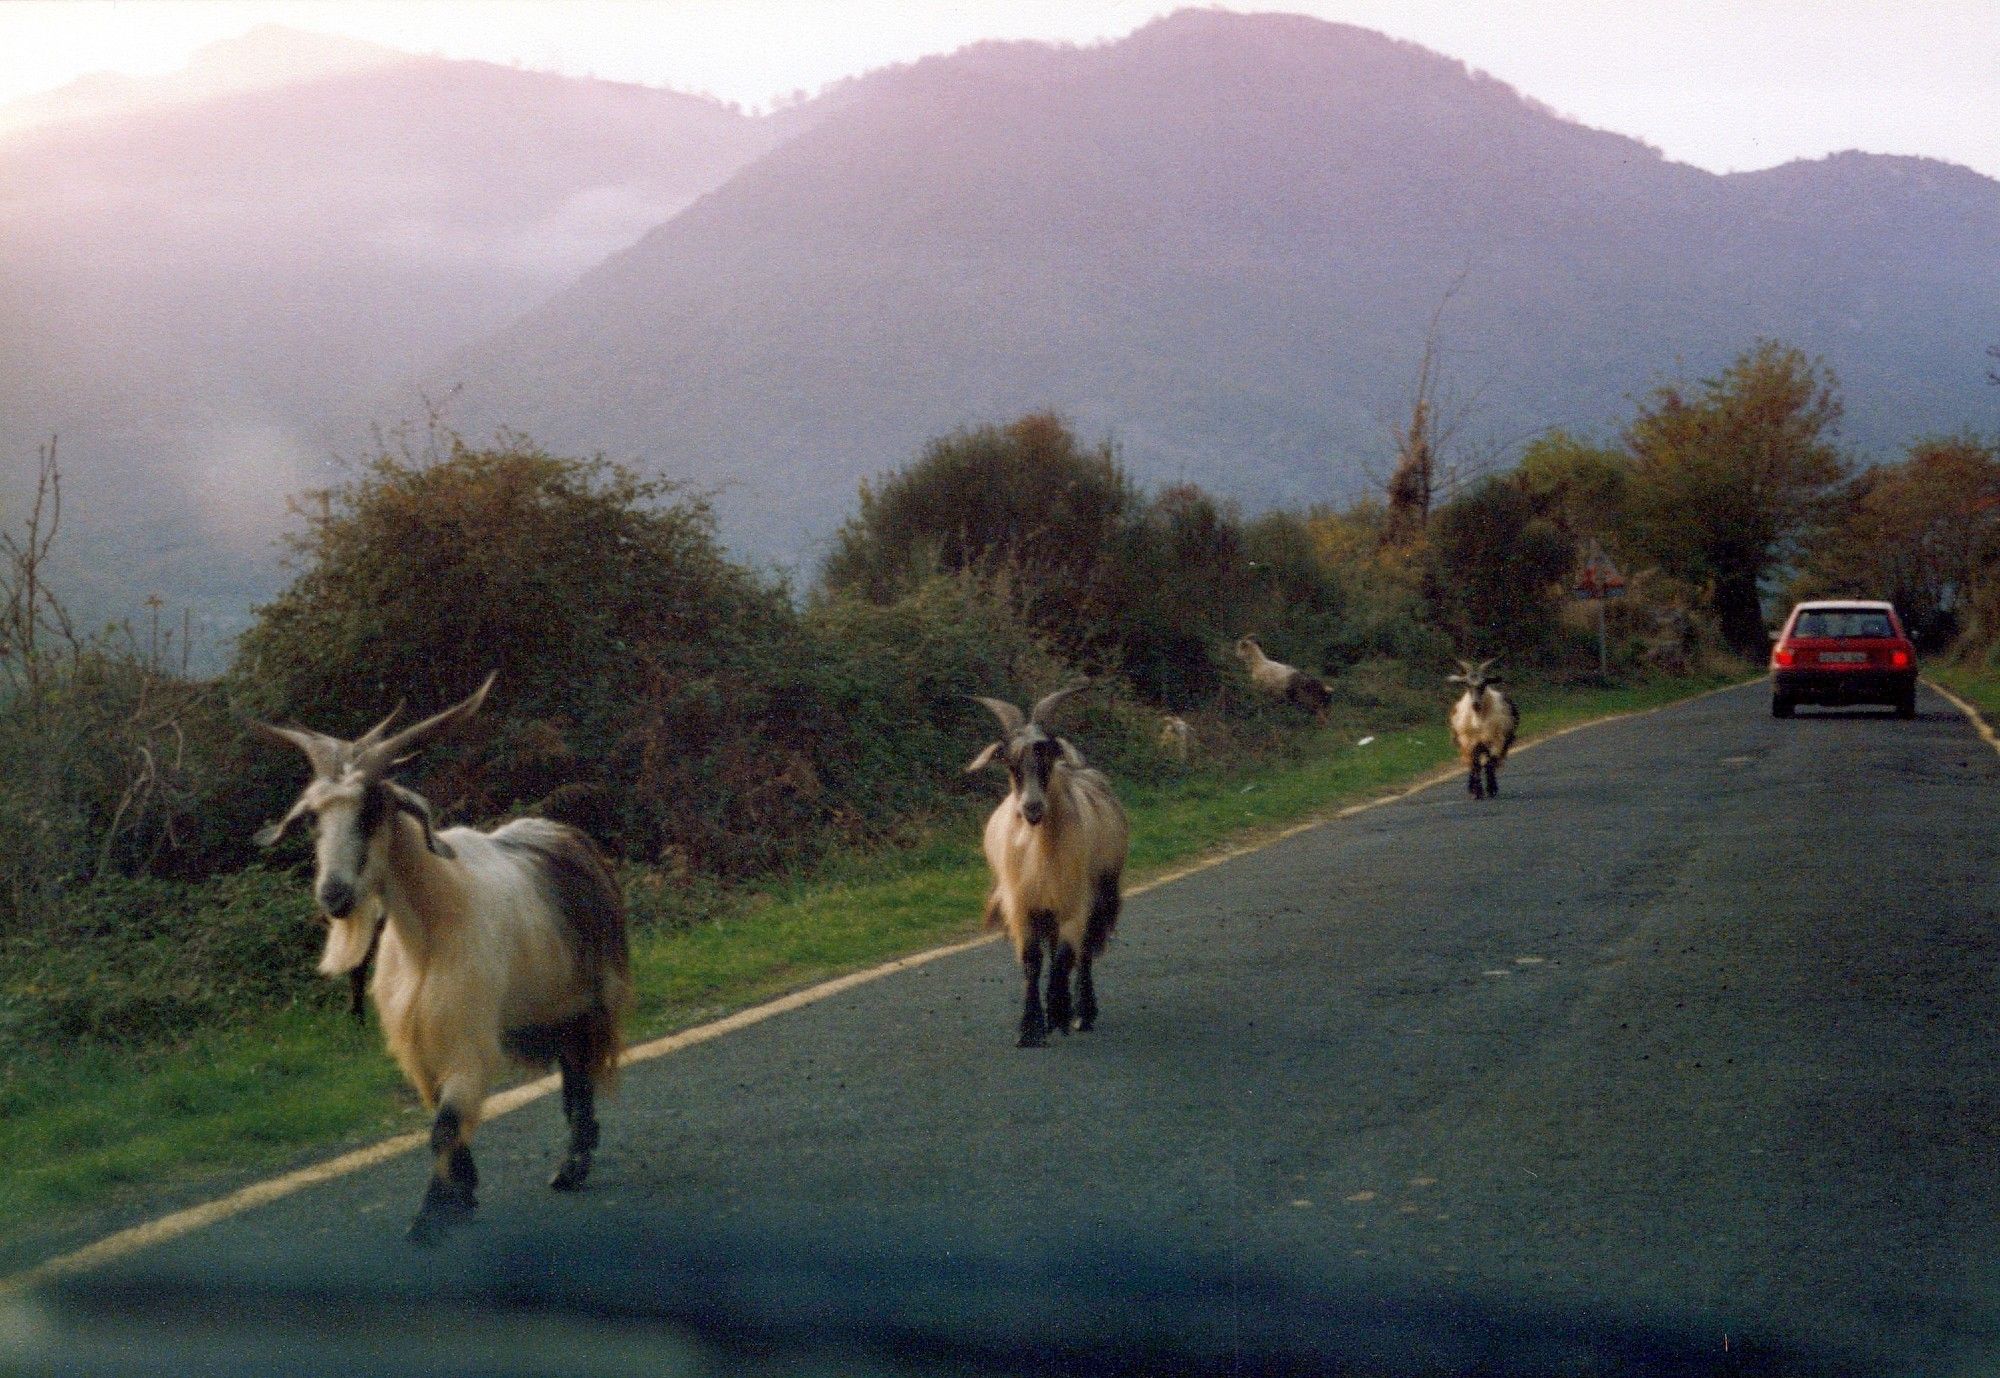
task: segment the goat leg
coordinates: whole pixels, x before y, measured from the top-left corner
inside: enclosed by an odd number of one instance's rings
[[[1497,778],[1497,763],[1490,754],[1485,761],[1485,776],[1486,792],[1489,797],[1497,797],[1499,792]]]
[[[1070,978],[1077,956],[1075,947],[1065,939],[1057,944],[1048,979],[1047,1010],[1047,1023],[1049,1028],[1067,1035],[1070,1031],[1073,1010],[1070,985]]]
[[[599,1127],[594,1112],[594,1086],[586,1051],[587,1028],[585,1015],[572,1022],[574,1028],[567,1030],[559,1054],[563,1111],[570,1132],[566,1157],[548,1185],[556,1191],[572,1191],[582,1188],[591,1167],[591,1156],[599,1141]]]
[[[461,1116],[455,1106],[445,1105],[439,1109],[433,1123],[430,1139],[433,1156],[433,1171],[418,1212],[410,1224],[407,1237],[414,1243],[429,1245],[439,1242],[453,1229],[470,1218],[476,1206],[477,1171],[463,1133]]]
[[[1078,1000],[1075,1027],[1080,1033],[1092,1030],[1098,1014],[1098,1004],[1094,987],[1091,958],[1085,957],[1081,958],[1078,969]]]
[[[1031,940],[1022,951],[1020,960],[1024,979],[1024,1001],[1017,1046],[1025,1048],[1046,1046],[1048,1025],[1043,1006],[1040,985],[1043,955],[1041,940],[1037,938]]]

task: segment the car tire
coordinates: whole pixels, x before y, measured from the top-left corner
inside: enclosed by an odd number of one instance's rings
[[[1912,719],[1916,716],[1916,697],[1914,687],[1897,700],[1894,706],[1896,718],[1907,720]]]
[[[1774,718],[1787,719],[1793,717],[1794,703],[1790,698],[1779,695],[1774,695],[1771,702],[1771,713]]]

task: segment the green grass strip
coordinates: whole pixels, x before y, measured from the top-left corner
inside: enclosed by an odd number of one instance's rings
[[[1927,665],[1923,667],[1923,675],[1975,706],[1990,723],[2000,727],[2000,672],[1970,665]]]
[[[0,1088],[0,1272],[10,1272],[108,1231],[340,1147],[420,1126],[419,1110],[379,1045],[379,1035],[325,1011],[299,1009],[208,1033],[171,1052],[140,1057],[112,1047],[86,1047],[38,1062]],[[787,881],[728,900],[708,922],[634,936],[635,1041],[688,1027],[784,992],[975,933],[988,876],[978,851],[976,820],[913,847],[841,861],[814,879]],[[1242,771],[1196,772],[1178,782],[1125,791],[1133,826],[1131,879],[1136,881],[1405,784],[1452,759],[1442,696],[1434,723],[1380,732],[1364,747],[1349,728],[1323,731],[1295,763]],[[1611,689],[1523,689],[1525,738],[1596,718],[1657,707],[1728,682],[1712,677],[1655,680]]]

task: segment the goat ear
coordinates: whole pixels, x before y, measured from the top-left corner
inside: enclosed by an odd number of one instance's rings
[[[986,747],[966,768],[966,773],[976,773],[992,765],[997,755],[1002,748],[1002,743],[994,742]]]
[[[455,850],[437,838],[434,814],[428,801],[415,792],[391,781],[384,781],[383,785],[396,808],[416,818],[421,826],[426,847],[431,853],[447,860],[455,858]]]

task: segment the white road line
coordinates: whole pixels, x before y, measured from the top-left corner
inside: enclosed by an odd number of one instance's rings
[[[302,1190],[378,1164],[427,1143],[428,1130],[404,1134],[118,1232],[0,1280],[0,1298],[14,1295],[58,1277],[80,1272],[188,1234]],[[621,1061],[627,1066],[676,1053],[897,973],[997,941],[1000,935],[991,934],[913,954],[801,990],[717,1020],[629,1048]],[[1338,820],[1403,800],[1460,775],[1460,766],[1445,767],[1381,797],[1325,812],[1156,876],[1125,890],[1128,899],[1166,886]],[[1516,754],[1574,732],[1643,716],[1743,686],[1734,683],[1668,704],[1587,720],[1516,744]],[[488,1097],[482,1119],[492,1120],[559,1090],[559,1077],[553,1074]]]

